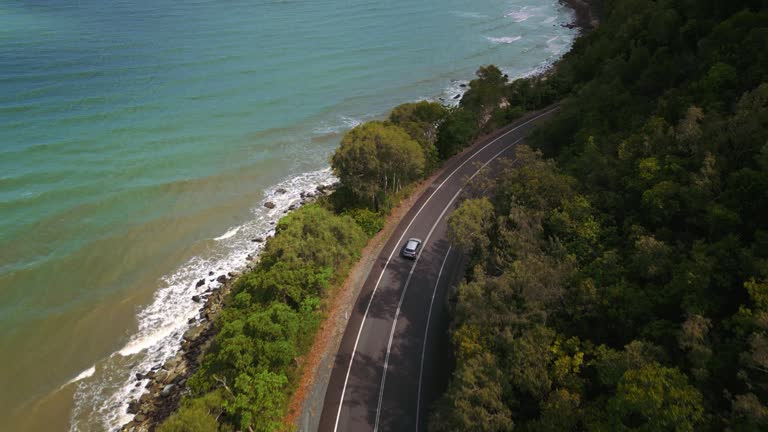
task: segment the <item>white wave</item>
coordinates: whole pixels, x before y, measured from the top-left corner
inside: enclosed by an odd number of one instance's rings
[[[153,333],[145,336],[132,339],[121,349],[116,353],[122,356],[126,357],[137,354],[154,346],[168,336],[173,333],[177,326],[173,322],[169,325],[155,329]]]
[[[336,179],[329,168],[286,179],[286,180],[265,191],[264,198],[252,209],[253,219],[237,228],[226,231],[209,256],[192,258],[173,273],[164,278],[151,303],[137,313],[138,330],[121,349],[99,364],[99,370],[94,379],[78,381],[71,421],[70,432],[92,430],[95,423],[101,422],[104,430],[113,431],[132,420],[133,416],[127,413],[127,404],[143,394],[145,381],[137,383],[135,376],[162,364],[178,352],[184,332],[190,327],[189,320],[198,318],[201,305],[192,300],[192,295],[200,295],[209,289],[217,289],[220,285],[214,280],[220,275],[235,271],[241,271],[246,267],[246,255],[258,255],[264,244],[251,241],[257,237],[265,237],[274,234],[274,222],[292,205],[301,203],[301,191],[314,191],[317,185],[334,183]],[[266,201],[274,202],[275,208],[271,210],[264,207]],[[196,282],[205,278],[205,283],[198,287]],[[284,189],[286,193],[278,193],[277,189]]]
[[[94,375],[96,370],[95,364],[89,368],[83,371],[75,377],[68,381],[63,385],[60,387],[63,388],[69,385],[90,377]]]
[[[541,22],[541,24],[549,24],[554,23],[557,19],[557,17],[555,16],[551,16],[549,17],[548,17]]]
[[[444,88],[441,96],[437,98],[440,103],[447,106],[458,106],[462,97],[469,87],[468,88],[469,81],[465,80],[452,80],[449,85]]]
[[[515,22],[519,23],[527,20],[533,16],[534,15],[528,12],[527,12],[523,9],[524,10],[516,11],[505,14],[505,17],[510,18]]]
[[[489,41],[496,44],[509,44],[513,43],[522,39],[522,36],[499,37],[494,37],[486,36],[485,38]]]
[[[559,36],[554,36],[546,41],[547,48],[546,49],[547,52],[554,56],[559,56],[570,47],[571,43],[570,41],[564,39]]]
[[[227,232],[220,236],[213,239],[218,241],[227,239],[232,237],[237,234],[238,230],[239,232],[240,227],[239,226],[234,228],[227,231]]]
[[[475,12],[459,11],[451,11],[450,13],[455,16],[460,18],[477,19],[487,19],[490,18],[486,15],[479,13]]]
[[[314,134],[325,135],[341,133],[353,128],[363,123],[363,119],[347,116],[340,116],[337,122],[330,124],[326,123],[313,129]]]

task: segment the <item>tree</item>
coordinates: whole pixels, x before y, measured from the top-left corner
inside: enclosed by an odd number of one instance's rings
[[[614,431],[651,431],[670,430],[678,432],[694,431],[696,427],[703,419],[702,395],[696,389],[689,385],[685,376],[677,369],[664,367],[657,363],[650,363],[638,369],[631,369],[624,373],[618,384],[616,395],[609,400],[608,405],[609,422]]]
[[[447,159],[456,154],[471,143],[472,140],[477,136],[478,130],[477,121],[475,116],[471,111],[462,108],[458,108],[450,111],[444,122],[440,126],[438,132],[438,137],[436,143],[438,154],[441,159]]]
[[[222,406],[223,402],[222,395],[218,390],[207,394],[201,398],[185,401],[180,408],[160,425],[157,432],[213,432],[218,430],[219,425],[217,419],[223,412]]]
[[[285,402],[285,397],[283,389],[288,383],[287,377],[281,374],[276,374],[262,369],[253,376],[246,374],[240,374],[236,379],[234,384],[233,397],[225,402],[224,406],[228,414],[239,420],[237,422],[240,428],[256,432],[273,432],[279,429],[282,423],[282,407]]]
[[[340,145],[331,158],[331,163],[334,174],[338,176],[344,186],[348,188],[358,197],[367,200],[377,211],[380,195],[388,193],[397,192],[404,186],[420,177],[423,173],[425,165],[425,158],[421,148],[407,133],[397,126],[377,121],[372,121],[359,126],[346,133]]]
[[[511,412],[506,405],[503,396],[502,377],[494,356],[486,352],[481,352],[467,360],[465,364],[459,366],[454,375],[454,381],[447,391],[446,396],[439,403],[439,407],[430,419],[430,430],[454,431],[500,432],[513,430],[514,424]]]
[[[706,379],[709,375],[707,364],[711,358],[712,354],[708,339],[708,334],[712,326],[712,321],[700,315],[692,314],[683,324],[678,339],[679,344],[681,349],[687,351],[689,361],[691,365],[691,371],[693,375],[697,380],[702,381]]]
[[[455,246],[462,252],[476,256],[483,255],[488,252],[490,241],[489,234],[493,223],[494,215],[494,210],[492,205],[488,199],[484,197],[483,198],[471,199],[464,201],[456,211],[451,216],[448,221],[448,237]]]
[[[498,107],[505,95],[506,91],[507,77],[495,65],[487,65],[479,68],[476,73],[477,78],[471,81],[467,91],[461,99],[461,107],[478,114],[478,127],[482,127],[488,119],[489,113]]]
[[[430,170],[436,167],[438,160],[437,149],[435,145],[438,133],[438,128],[448,114],[447,108],[441,104],[432,102],[422,101],[418,102],[402,104],[395,108],[389,115],[389,121],[393,124],[403,129],[412,138],[420,144],[424,153],[427,169]]]

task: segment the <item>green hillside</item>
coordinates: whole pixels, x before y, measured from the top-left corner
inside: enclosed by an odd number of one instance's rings
[[[430,430],[521,431],[747,431],[768,430],[768,61],[768,1],[666,0],[605,0],[602,6],[603,21],[598,29],[579,39],[570,53],[546,77],[499,84],[486,96],[476,90],[463,104],[477,104],[475,97],[509,101],[509,106],[488,112],[489,124],[500,123],[564,96],[561,109],[551,123],[539,129],[528,146],[518,149],[517,161],[487,183],[487,188],[464,202],[449,222],[452,241],[470,256],[470,274],[459,288],[451,331],[457,363],[448,389],[430,418]]]

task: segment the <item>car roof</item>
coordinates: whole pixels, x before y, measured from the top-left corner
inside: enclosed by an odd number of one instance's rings
[[[421,240],[414,238],[412,238],[407,241],[406,246],[408,248],[414,248],[421,244]]]

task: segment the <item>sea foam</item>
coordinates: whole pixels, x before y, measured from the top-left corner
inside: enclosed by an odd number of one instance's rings
[[[192,300],[192,295],[203,295],[207,289],[217,289],[221,286],[215,279],[220,275],[245,269],[247,255],[258,255],[264,244],[251,241],[257,237],[265,237],[274,234],[274,223],[289,207],[301,203],[301,191],[313,191],[320,184],[326,185],[337,181],[330,171],[330,167],[290,178],[265,191],[265,197],[252,210],[253,219],[245,224],[230,229],[217,238],[216,249],[207,257],[198,256],[191,259],[173,273],[163,278],[152,302],[138,312],[138,330],[121,349],[99,364],[99,375],[93,379],[83,379],[95,375],[95,366],[83,372],[69,383],[76,383],[75,404],[71,420],[71,432],[90,430],[90,413],[97,412],[104,428],[111,431],[132,420],[133,416],[126,413],[128,403],[143,394],[145,381],[136,386],[136,373],[144,373],[159,366],[178,352],[184,332],[190,327],[189,319],[198,319],[200,304]],[[273,210],[263,207],[267,200],[275,204]],[[206,282],[200,287],[195,286],[201,278]]]
[[[486,39],[491,42],[497,44],[510,44],[518,41],[523,38],[520,36],[498,37],[494,37],[486,36]]]
[[[63,385],[59,388],[63,388],[69,385],[90,377],[94,375],[96,370],[95,364],[89,368],[83,371],[75,377],[68,381]]]

